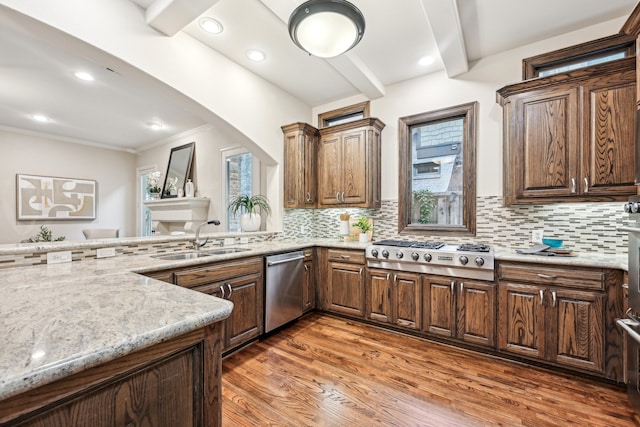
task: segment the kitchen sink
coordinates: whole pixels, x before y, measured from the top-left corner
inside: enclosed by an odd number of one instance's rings
[[[214,255],[207,252],[198,252],[192,251],[194,252],[186,252],[166,254],[151,255],[151,257],[160,259],[165,260],[182,260],[193,259],[210,256]]]
[[[207,251],[204,253],[211,255],[218,255],[234,253],[241,252],[249,251],[251,249],[245,248],[218,248],[220,249],[215,249]]]

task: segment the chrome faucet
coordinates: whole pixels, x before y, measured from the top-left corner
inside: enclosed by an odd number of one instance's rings
[[[194,250],[198,250],[207,243],[208,239],[208,237],[206,238],[204,242],[200,242],[199,235],[201,227],[205,225],[211,224],[216,225],[220,225],[220,221],[218,220],[209,220],[211,221],[207,221],[203,222],[196,227],[195,234],[195,238],[193,242],[194,248]]]

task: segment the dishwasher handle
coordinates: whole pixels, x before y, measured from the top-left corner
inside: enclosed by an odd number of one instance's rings
[[[269,261],[267,262],[267,266],[272,266],[281,264],[295,261],[299,260],[304,259],[304,255],[300,256],[298,256],[276,261]]]

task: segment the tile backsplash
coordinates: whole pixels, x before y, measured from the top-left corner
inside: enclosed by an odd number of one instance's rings
[[[567,203],[519,206],[503,206],[502,196],[482,196],[477,198],[477,228],[475,238],[448,238],[442,235],[430,236],[404,234],[399,237],[397,231],[397,200],[383,200],[381,209],[285,209],[283,238],[339,238],[339,214],[346,212],[353,216],[366,216],[374,219],[374,240],[393,238],[429,240],[439,240],[454,244],[468,241],[515,248],[531,247],[531,230],[543,228],[545,236],[563,239],[565,247],[577,251],[586,251],[613,254],[627,254],[627,235],[616,231],[617,227],[628,223],[628,214],[623,213],[623,202],[591,203]]]

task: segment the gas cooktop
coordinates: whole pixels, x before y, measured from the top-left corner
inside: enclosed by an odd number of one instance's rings
[[[366,250],[366,255],[368,266],[374,268],[380,268],[457,277],[472,278],[482,280],[494,280],[494,257],[492,248],[485,244],[472,244],[448,245],[442,242],[429,242],[394,240],[381,240],[372,243]]]

